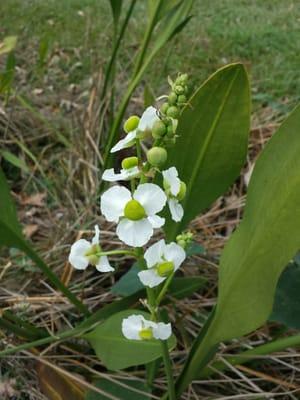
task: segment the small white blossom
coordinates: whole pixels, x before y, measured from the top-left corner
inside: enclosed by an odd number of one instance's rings
[[[97,224],[95,227],[95,234],[91,242],[84,239],[80,239],[73,244],[70,251],[69,257],[69,261],[72,266],[76,269],[81,270],[85,270],[88,266],[90,264],[94,265],[96,269],[100,272],[109,272],[114,271],[109,262],[107,256],[99,256],[101,249],[99,242],[100,230]]]
[[[148,130],[151,130],[155,122],[159,119],[157,110],[154,107],[150,106],[144,112],[141,117],[138,125],[136,129],[130,132],[114,146],[112,147],[111,152],[112,153],[119,151],[128,147],[130,147],[135,144],[135,140],[139,132],[144,132]]]
[[[117,230],[117,234],[120,239],[129,246],[140,247],[146,244],[153,234],[153,229],[162,227],[166,219],[160,217],[156,214],[162,210],[166,203],[166,195],[160,187],[151,183],[139,184],[133,195],[126,187],[115,186],[107,190],[101,197],[101,211],[105,218],[109,221],[118,223]]]
[[[182,247],[173,242],[167,245],[164,240],[160,240],[160,241],[149,247],[145,253],[144,257],[146,261],[147,269],[139,272],[138,274],[139,278],[144,285],[152,288],[157,286],[178,269],[184,260],[186,256],[185,252]]]
[[[128,339],[133,340],[152,340],[150,339],[167,340],[171,336],[172,332],[170,323],[166,324],[161,322],[157,323],[147,320],[141,315],[132,315],[127,318],[123,319],[122,324],[122,332],[124,336]]]
[[[137,166],[127,169],[121,169],[120,173],[115,173],[113,168],[105,170],[103,174],[102,179],[106,181],[113,182],[122,180],[126,181],[139,176],[140,172],[139,168]]]
[[[164,185],[166,189],[168,199],[168,203],[172,218],[176,223],[182,220],[184,212],[183,208],[179,201],[177,197],[179,195],[182,183],[178,177],[178,170],[174,167],[172,167],[167,170],[163,171],[162,170],[162,174],[164,179]]]

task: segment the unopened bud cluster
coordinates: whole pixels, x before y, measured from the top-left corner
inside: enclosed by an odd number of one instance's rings
[[[170,79],[169,80],[171,91],[167,96],[167,102],[163,103],[159,110],[160,119],[155,122],[152,129],[152,135],[157,145],[150,150],[147,155],[148,162],[153,166],[159,168],[167,161],[167,151],[163,148],[167,148],[175,144],[176,140],[176,130],[179,118],[182,108],[186,105],[187,101],[188,88],[187,84],[188,76],[187,74],[180,74],[174,82]]]

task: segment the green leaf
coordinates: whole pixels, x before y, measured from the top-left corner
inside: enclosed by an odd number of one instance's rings
[[[24,172],[28,172],[29,171],[28,167],[24,161],[20,158],[16,156],[12,153],[8,151],[2,151],[1,154],[4,159],[16,167],[24,171]]]
[[[15,48],[17,41],[17,36],[9,36],[5,38],[4,39],[0,44],[0,55],[7,53],[11,51]]]
[[[140,270],[139,265],[138,267],[138,262],[135,262],[128,272],[121,277],[117,283],[112,286],[111,291],[113,293],[117,295],[126,296],[128,296],[137,292],[144,289],[144,286],[139,279],[137,274]]]
[[[123,0],[110,0],[110,4],[112,11],[115,28],[116,30],[118,25],[118,24],[121,13],[122,6]]]
[[[186,251],[186,255],[189,256],[204,254],[206,253],[206,251],[204,247],[200,244],[196,242],[191,242],[187,247],[185,250]]]
[[[129,296],[135,293],[144,289],[144,287],[137,275],[140,270],[137,261],[126,274],[124,274],[116,284],[111,287],[111,292],[117,295],[124,296]],[[196,291],[205,284],[206,280],[204,278],[195,276],[196,277],[179,277],[173,278],[168,290],[168,294],[173,297],[180,299],[184,298],[189,296]]]
[[[300,106],[298,106],[285,121],[271,139],[260,156],[256,164],[250,181],[243,220],[226,245],[221,257],[219,273],[219,295],[215,313],[204,338],[193,352],[193,356],[181,377],[178,389],[180,393],[199,372],[201,361],[211,348],[220,342],[244,335],[256,329],[266,321],[271,313],[276,286],[281,273],[287,264],[300,248],[300,236],[299,231],[300,209],[299,205],[300,193]]]
[[[183,204],[185,212],[183,219],[178,225],[171,221],[165,226],[168,237],[172,239],[196,216],[203,211],[215,200],[226,191],[238,176],[246,158],[250,118],[250,95],[248,78],[245,69],[242,64],[231,64],[219,70],[208,79],[196,92],[189,101],[189,104],[185,107],[179,120],[177,131],[179,137],[175,147],[169,151],[169,165],[176,165],[180,177],[187,185],[187,192]]]
[[[125,400],[149,400],[149,396],[147,394],[151,393],[150,389],[143,382],[139,381],[135,381],[131,379],[123,379],[118,382],[115,377],[114,381],[106,379],[100,379],[93,383],[97,388],[102,390],[108,394],[115,396],[120,399]],[[89,390],[85,396],[85,400],[106,400],[111,398],[97,392]]]
[[[282,274],[279,280],[276,291],[274,304],[272,313],[269,319],[273,321],[276,321],[284,324],[290,328],[300,329],[300,312],[299,314],[300,306],[300,266],[296,263],[290,263],[286,270]]]
[[[87,309],[77,298],[60,280],[52,270],[48,267],[31,246],[25,239],[23,236],[20,224],[19,224],[14,204],[11,198],[9,188],[4,174],[0,167],[0,243],[0,247],[4,245],[11,247],[15,247],[25,252],[29,256],[48,278],[50,282],[64,294],[79,310],[89,316],[89,313]]]
[[[150,314],[137,310],[126,310],[126,311],[115,314],[99,326],[93,331],[85,335],[85,337],[91,344],[99,358],[108,369],[113,370],[117,370],[148,363],[162,356],[161,344],[159,340],[151,340],[145,341],[129,340],[124,337],[121,330],[122,321],[129,316],[135,314],[143,315],[146,319],[150,319]],[[176,344],[176,340],[173,334],[168,341],[168,345],[170,349],[174,348]]]
[[[168,290],[168,294],[173,297],[178,299],[182,299],[190,296],[204,286],[206,282],[206,279],[202,277],[194,276],[192,277],[184,277],[174,278],[170,285]]]

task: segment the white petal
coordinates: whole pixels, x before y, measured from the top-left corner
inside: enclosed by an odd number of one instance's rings
[[[181,221],[183,217],[184,211],[182,206],[177,199],[173,198],[172,198],[168,200],[168,203],[171,214],[172,219],[176,222],[177,222]]]
[[[145,183],[139,185],[133,195],[133,198],[140,202],[144,208],[148,216],[154,215],[163,209],[165,205],[167,199],[165,194],[163,190],[157,185],[152,183]]]
[[[146,262],[148,268],[152,268],[154,266],[158,263],[162,262],[162,258],[166,244],[164,240],[162,239],[148,248],[144,254],[144,258]]]
[[[172,195],[176,197],[180,190],[180,180],[178,177],[178,172],[176,168],[174,167],[172,167],[167,170],[163,171],[162,170],[163,177],[170,186],[170,190]]]
[[[156,229],[162,227],[165,223],[165,218],[159,217],[161,216],[153,215],[148,217],[148,220],[151,224],[154,229]]]
[[[151,130],[154,124],[158,119],[159,121],[158,113],[156,109],[153,107],[151,106],[147,108],[142,115],[137,129],[140,131]]]
[[[85,254],[91,247],[91,243],[84,239],[81,239],[77,241],[71,246],[70,254],[68,259],[71,265],[76,269],[83,270],[87,268],[89,264],[89,262]]]
[[[172,261],[174,264],[174,269],[177,270],[180,266],[186,257],[186,254],[182,247],[173,242],[165,246],[164,252],[164,256],[167,261]]]
[[[128,339],[135,340],[141,340],[139,333],[143,328],[144,317],[140,315],[132,315],[127,318],[123,319],[122,324],[122,332],[124,336]]]
[[[114,271],[114,270],[113,266],[112,268],[108,260],[107,256],[101,256],[98,263],[95,265],[96,269],[100,272],[110,272]]]
[[[157,323],[155,328],[153,328],[153,334],[154,338],[162,340],[166,340],[171,336],[172,332],[171,325],[170,323],[167,324],[160,322],[158,323]]]
[[[113,153],[121,150],[131,146],[134,144],[134,140],[136,137],[137,132],[136,133],[136,130],[129,132],[125,137],[118,142],[117,142],[115,146],[113,146],[110,152]]]
[[[100,232],[99,226],[97,225],[94,226],[95,232],[95,234],[92,240],[92,244],[99,244]]]
[[[119,218],[124,215],[124,210],[125,206],[131,199],[131,194],[129,190],[124,187],[118,186],[114,186],[105,192],[101,197],[101,204],[100,208],[102,213],[108,221],[118,222]]]
[[[113,182],[123,180],[128,180],[132,178],[137,177],[140,173],[140,171],[138,167],[132,167],[134,168],[126,169],[122,169],[119,173],[115,173],[113,168],[104,171],[103,176],[102,174],[102,179],[106,181]]]
[[[161,283],[166,279],[166,277],[162,277],[158,275],[154,269],[147,269],[149,270],[140,271],[138,274],[140,280],[143,284],[144,285],[151,288],[158,286]]]
[[[117,234],[120,239],[125,243],[130,246],[136,247],[140,247],[146,244],[149,240],[153,234],[153,228],[150,222],[145,218],[141,220],[135,221],[128,220],[127,218],[123,218],[119,223],[117,227]]]

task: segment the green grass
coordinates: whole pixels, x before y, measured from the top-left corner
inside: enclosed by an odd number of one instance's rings
[[[300,58],[300,4],[297,0],[196,0],[193,11],[193,18],[182,33],[162,51],[144,78],[159,94],[159,86],[164,85],[166,75],[188,70],[195,83],[199,83],[220,66],[230,62],[239,61],[246,63],[251,74],[254,99],[261,103],[275,104],[285,98],[289,104],[294,104],[300,93],[300,76],[299,72]],[[12,34],[19,34],[18,57],[19,64],[31,70],[39,63],[39,45],[49,45],[48,56],[63,49],[64,57],[60,57],[58,64],[64,75],[59,84],[61,89],[69,83],[77,83],[88,78],[99,66],[103,66],[107,60],[110,52],[113,26],[108,1],[86,0],[34,0],[30,1],[16,0],[3,0],[0,4],[0,16],[1,36]],[[129,71],[134,54],[145,27],[146,2],[139,1],[130,24],[119,61],[118,70],[122,73]],[[125,7],[129,4],[125,0]]]

